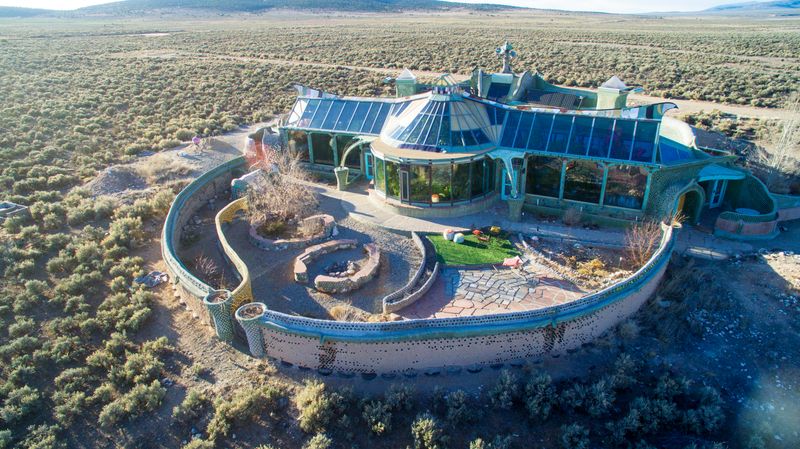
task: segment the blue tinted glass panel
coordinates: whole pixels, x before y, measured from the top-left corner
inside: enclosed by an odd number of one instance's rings
[[[411,102],[409,101],[407,102],[397,103],[393,105],[392,109],[391,114],[395,117],[399,116],[410,104]]]
[[[614,129],[611,144],[610,158],[625,160],[629,160],[631,149],[633,143],[634,131],[636,123],[634,120],[625,120],[617,119],[615,128]]]
[[[335,125],[338,118],[342,111],[344,106],[344,102],[340,101],[334,101],[321,127],[321,128],[326,129],[334,129],[334,125]]]
[[[372,128],[372,134],[379,134],[386,120],[386,118],[390,110],[391,106],[389,103],[381,103],[381,108],[379,112],[375,122]]]
[[[444,109],[442,115],[442,119],[439,130],[439,135],[437,143],[436,142],[437,146],[450,146],[452,142],[450,128],[451,130],[451,121],[449,111],[449,104],[445,104]]]
[[[566,149],[570,131],[572,126],[572,116],[564,115],[555,115],[547,151],[551,152],[564,153]]]
[[[424,144],[430,146],[436,146],[438,141],[439,133],[439,129],[441,125],[442,119],[441,115],[436,115],[433,119],[431,123],[429,131],[425,137]]]
[[[530,138],[528,144],[528,149],[545,151],[550,131],[551,126],[553,122],[554,114],[549,114],[537,113],[534,121]]]
[[[379,113],[381,104],[379,103],[371,103],[371,107],[365,119],[364,124],[360,132],[369,133],[371,130]]]
[[[346,102],[342,111],[334,127],[336,130],[343,131],[347,130],[348,124],[352,118],[358,104],[358,102],[350,101]]]
[[[609,146],[612,134],[612,129],[614,125],[614,120],[612,119],[597,117],[599,118],[595,118],[594,127],[589,148],[589,156],[600,157],[604,158],[608,156]]]
[[[370,108],[371,104],[366,102],[359,102],[355,111],[353,117],[348,126],[348,131],[353,132],[359,132],[362,127],[364,123],[365,118]]]
[[[671,140],[670,140],[663,137],[659,139],[659,143],[660,163],[669,164],[678,161],[692,158],[691,152],[685,147]]]
[[[497,107],[486,105],[486,107],[489,117],[489,121],[490,125],[497,125],[502,124],[505,114],[505,110]]]
[[[302,116],[298,124],[298,126],[302,127],[307,126],[310,122],[319,106],[320,100],[316,99],[308,100],[306,107]]]
[[[512,147],[517,148],[526,148],[527,143],[533,123],[533,119],[535,114],[531,113],[523,113],[519,123],[516,137]]]
[[[427,126],[430,119],[430,115],[419,115],[416,120],[417,122],[414,127],[411,131],[406,139],[402,139],[406,142],[411,143],[416,143],[420,135],[424,136],[424,132]]]
[[[512,147],[514,139],[520,119],[521,112],[517,111],[509,111],[509,113],[504,129],[501,141],[501,146]]]
[[[490,142],[490,140],[486,134],[481,130],[480,129],[476,129],[472,131],[479,145],[485,144]]]
[[[653,155],[655,142],[658,131],[658,122],[648,122],[640,121],[637,126],[633,150],[632,160],[642,162],[651,162],[653,159]]]
[[[325,118],[333,102],[330,100],[321,100],[319,107],[316,113],[309,126],[311,128],[321,128]]]
[[[588,146],[592,130],[593,117],[588,117],[576,116],[568,150],[570,154],[583,155],[587,154]]]
[[[470,130],[466,130],[462,132],[463,139],[465,146],[470,146],[477,145],[477,141],[473,135],[472,131]]]

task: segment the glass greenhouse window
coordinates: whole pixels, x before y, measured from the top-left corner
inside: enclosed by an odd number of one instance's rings
[[[356,108],[359,102],[354,102],[346,102],[343,109],[336,122],[333,128],[338,131],[347,131],[349,123],[352,119]]]
[[[313,155],[313,160],[315,164],[333,165],[334,161],[333,156],[333,149],[331,145],[331,136],[326,134],[318,134],[311,134],[312,144],[311,148]]]
[[[355,137],[338,135],[336,138],[338,158],[340,165],[345,152],[355,139]],[[361,168],[361,152],[358,148],[354,148],[348,155],[344,165],[348,167],[359,169]]]
[[[562,168],[562,158],[542,156],[531,156],[528,160],[526,189],[527,193],[555,198],[559,198]]]
[[[363,133],[369,133],[373,127],[379,114],[381,107],[381,103],[371,103],[371,107],[365,119],[364,125],[360,131]]]
[[[357,106],[353,116],[350,122],[348,127],[348,131],[353,132],[359,132],[363,126],[367,115],[372,104],[365,102],[359,102]]]
[[[400,194],[400,182],[398,164],[390,161],[385,161],[386,168],[386,172],[387,196],[394,198],[398,198]]]
[[[569,140],[569,136],[572,126],[573,117],[566,115],[555,115],[549,142],[548,144],[547,151],[558,153],[564,153],[566,150],[567,144]]]
[[[301,131],[290,131],[288,134],[288,143],[289,149],[293,154],[298,155],[299,159],[306,162],[310,160],[309,156],[308,133]]]
[[[526,148],[528,140],[532,127],[535,114],[531,113],[523,113],[519,123],[516,135],[514,142],[512,146],[515,148]]]
[[[551,114],[547,114],[537,113],[532,127],[532,131],[529,139],[527,148],[534,150],[545,151],[546,149],[551,127],[552,126],[555,115]]]
[[[658,122],[652,122],[638,121],[633,148],[632,160],[643,162],[652,162],[654,153],[655,142],[658,132]]]
[[[599,204],[602,187],[603,171],[603,165],[592,161],[582,160],[572,160],[567,163],[565,175],[564,198],[583,202]]]
[[[460,163],[453,165],[452,182],[451,191],[452,189],[452,197],[454,201],[464,201],[470,198],[470,163]]]
[[[308,126],[312,119],[319,106],[320,100],[314,99],[307,100],[307,104],[302,116],[298,123],[297,122],[295,126],[302,127]]]
[[[610,166],[608,171],[604,203],[606,205],[640,210],[642,208],[647,182],[648,173],[644,168],[635,166]]]
[[[371,133],[374,134],[379,134],[386,120],[386,118],[391,107],[390,103],[380,103],[380,108],[378,112],[375,120],[372,126]]]
[[[317,129],[321,128],[323,122],[333,102],[329,100],[321,100],[313,119],[309,125],[309,128],[313,128]]]
[[[489,118],[489,125],[502,125],[505,115],[506,111],[501,108],[495,106],[485,105]]]
[[[513,147],[514,139],[516,135],[517,128],[519,124],[521,113],[518,111],[510,111],[504,129],[501,141],[501,146],[506,147]]]
[[[660,163],[669,164],[676,161],[688,159],[692,158],[691,152],[681,145],[665,138],[661,138],[659,142]]]
[[[427,165],[411,165],[409,169],[410,195],[410,201],[420,203],[429,203],[431,200],[430,187],[430,167]]]
[[[599,157],[604,158],[608,156],[614,122],[614,119],[601,118],[595,118],[589,149],[588,156]]]
[[[570,138],[568,151],[570,154],[583,155],[587,154],[589,142],[592,134],[592,128],[594,119],[591,117],[576,116],[574,122],[572,134]]]
[[[385,193],[385,160],[375,157],[375,167],[374,182],[374,186],[376,190]]]
[[[616,159],[629,160],[633,143],[634,132],[636,125],[636,121],[630,120],[625,120],[617,119],[613,133],[611,145],[610,157]]]
[[[432,165],[432,195],[438,195],[439,201],[442,202],[449,202],[451,198],[451,188],[450,184],[451,166],[449,165]]]

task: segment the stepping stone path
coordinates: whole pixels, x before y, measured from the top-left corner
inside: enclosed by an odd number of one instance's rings
[[[437,283],[439,288],[434,289],[416,303],[398,312],[404,318],[444,318],[462,316],[472,316],[539,309],[572,301],[582,296],[585,292],[573,284],[557,276],[549,269],[534,263],[517,270],[504,268],[459,269],[447,268],[443,270]]]

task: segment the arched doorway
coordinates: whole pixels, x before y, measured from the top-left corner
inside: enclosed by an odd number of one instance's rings
[[[674,212],[685,217],[685,222],[689,224],[696,224],[699,222],[704,201],[704,195],[702,189],[698,186],[692,186],[680,195]]]

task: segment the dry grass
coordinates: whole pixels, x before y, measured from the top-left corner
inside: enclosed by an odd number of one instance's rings
[[[625,240],[625,258],[628,264],[631,269],[637,269],[642,266],[649,260],[662,237],[662,232],[660,223],[653,221],[644,221],[631,227],[626,231]]]
[[[569,226],[576,226],[580,224],[582,220],[582,213],[579,209],[574,207],[569,207],[571,208],[566,209],[562,218],[563,223]]]

